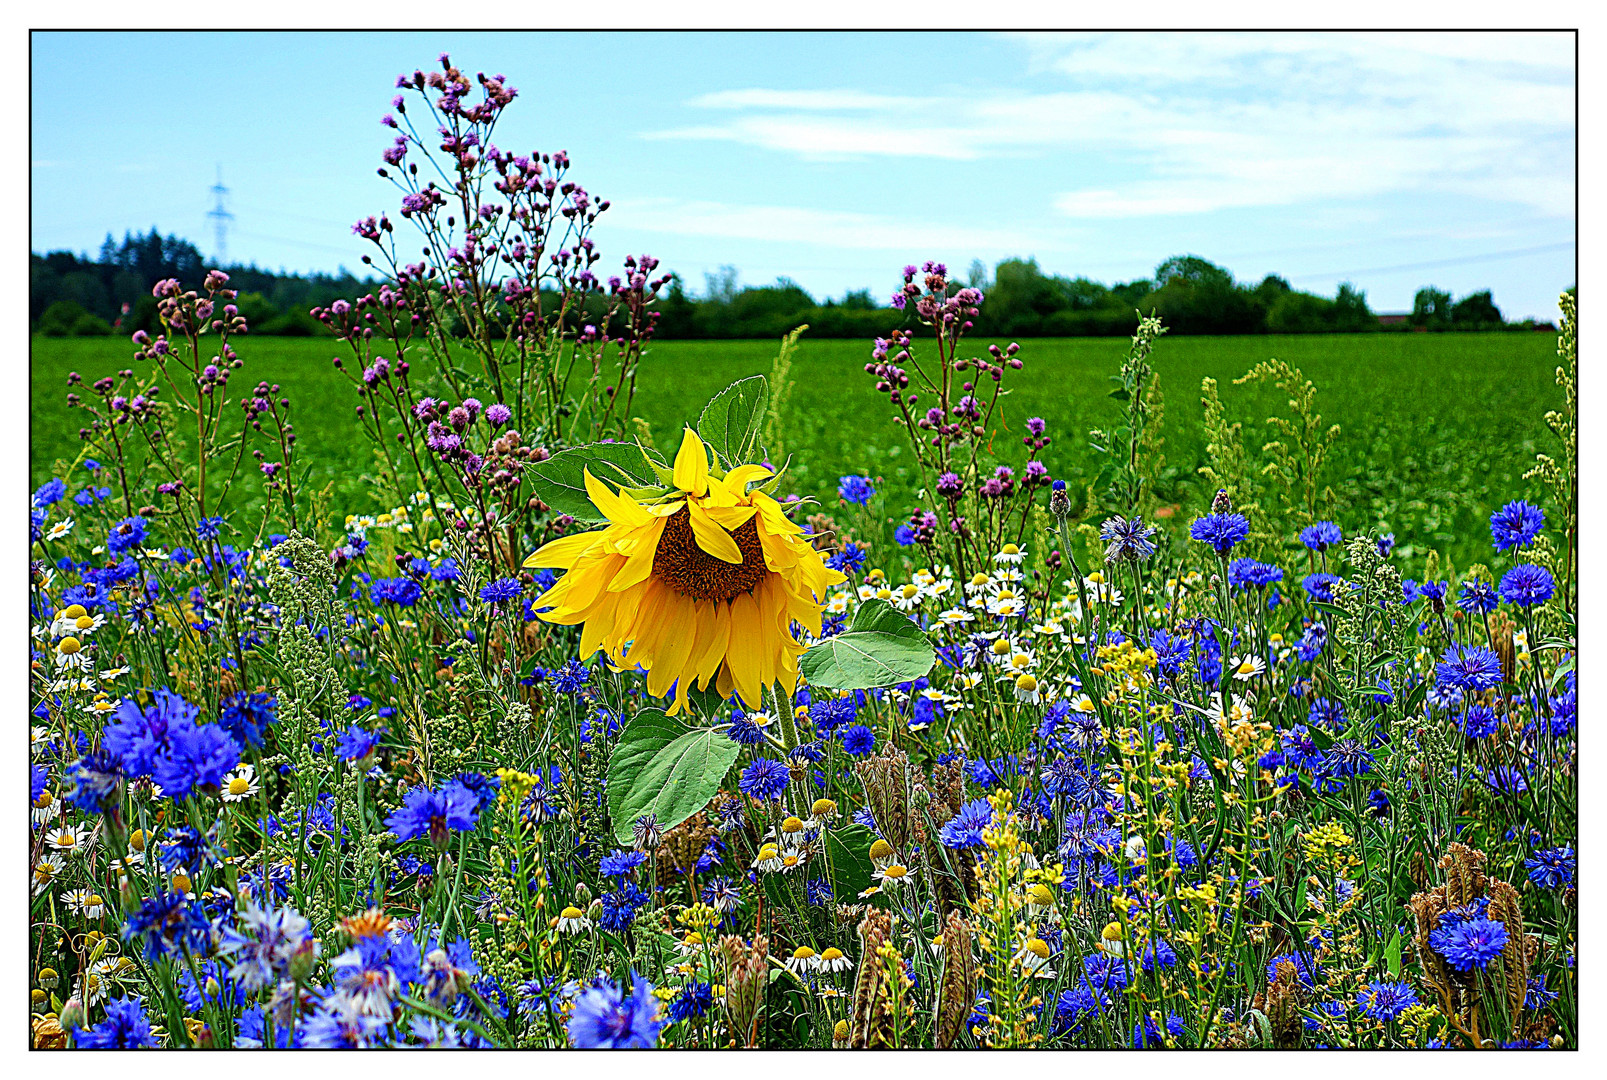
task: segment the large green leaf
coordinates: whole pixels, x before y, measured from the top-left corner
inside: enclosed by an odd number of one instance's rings
[[[707,729],[689,729],[663,712],[655,709],[639,712],[625,728],[609,759],[607,786],[609,808],[617,842],[630,843],[634,821],[651,813],[661,828],[674,828],[705,807],[716,793],[741,746],[722,733]]]
[[[847,631],[813,645],[800,656],[800,671],[810,685],[833,689],[866,689],[891,686],[912,680],[926,674],[935,663],[935,652],[919,627],[883,599],[865,601],[857,610],[853,622]]]
[[[659,480],[651,462],[637,445],[630,443],[597,443],[562,451],[545,461],[528,466],[524,472],[534,491],[548,506],[579,521],[598,522],[607,520],[586,494],[583,472],[588,468],[596,479],[631,488],[649,488],[659,485]]]
[[[768,381],[765,376],[755,375],[730,384],[706,404],[697,424],[697,432],[704,442],[713,448],[726,469],[751,461],[756,457],[765,416],[768,396]]]
[[[874,883],[872,876],[875,868],[868,852],[875,838],[869,829],[860,824],[850,824],[843,827],[830,829],[825,832],[824,849],[830,864],[830,881],[835,899],[841,903],[854,903],[859,893]]]

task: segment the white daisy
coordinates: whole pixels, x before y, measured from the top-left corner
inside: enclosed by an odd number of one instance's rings
[[[43,895],[57,879],[63,867],[63,861],[60,856],[53,854],[44,854],[32,868],[32,891],[35,896]]]
[[[45,842],[53,848],[64,853],[72,853],[84,848],[89,837],[88,830],[69,824],[63,823],[51,828],[45,835]]]
[[[1002,565],[1018,565],[1025,559],[1026,551],[1013,543],[1008,543],[993,557],[995,562]]]
[[[908,885],[913,883],[914,871],[900,863],[895,862],[874,873],[873,877],[879,881],[883,887],[888,887]]]
[[[46,535],[48,540],[58,540],[64,538],[72,531],[74,524],[73,519],[69,519],[58,522],[52,526]]]
[[[801,977],[817,969],[820,962],[819,956],[810,946],[799,946],[785,962],[786,969]]]
[[[260,787],[255,776],[254,767],[248,763],[241,763],[225,779],[222,789],[222,800],[230,803],[243,801],[260,792]]]
[[[1266,669],[1266,664],[1260,657],[1252,654],[1246,654],[1240,657],[1234,657],[1229,667],[1236,681],[1248,681],[1262,674]]]
[[[580,908],[571,905],[565,907],[560,913],[558,921],[558,928],[562,933],[571,934],[576,934],[591,930],[592,922]]]
[[[86,888],[72,889],[63,895],[63,899],[69,909],[91,919],[99,918],[105,911],[105,901],[101,896]]]
[[[819,967],[823,970],[834,973],[851,970],[854,963],[840,950],[834,947],[828,947],[819,955]]]
[[[975,617],[969,612],[961,608],[950,608],[940,613],[938,617],[940,621],[949,626],[959,626],[974,621]]]

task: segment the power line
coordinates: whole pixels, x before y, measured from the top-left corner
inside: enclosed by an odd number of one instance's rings
[[[1524,248],[1411,264],[1337,271],[1322,273],[1297,275],[1287,278],[1292,282],[1386,273],[1391,272],[1440,268],[1478,262],[1498,260],[1567,249],[1575,246],[1573,241]]]

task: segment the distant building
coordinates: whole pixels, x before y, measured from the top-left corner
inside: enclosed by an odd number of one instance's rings
[[[1380,313],[1377,317],[1379,325],[1387,327],[1400,326],[1408,324],[1410,319],[1410,313]]]

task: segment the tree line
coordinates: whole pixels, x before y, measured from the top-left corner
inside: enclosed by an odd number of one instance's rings
[[[977,331],[998,336],[1126,336],[1132,332],[1135,309],[1158,314],[1174,334],[1328,333],[1385,330],[1464,330],[1535,329],[1534,322],[1507,323],[1488,289],[1457,298],[1433,285],[1418,290],[1410,315],[1381,317],[1370,309],[1364,292],[1344,282],[1331,297],[1294,289],[1285,278],[1270,274],[1255,284],[1237,282],[1230,271],[1196,255],[1178,255],[1161,262],[1152,277],[1111,284],[1044,273],[1035,259],[1006,258],[989,271],[980,260],[972,262],[966,281],[986,294]],[[156,306],[150,286],[167,277],[196,282],[205,274],[205,259],[191,242],[152,231],[126,234],[120,243],[108,235],[96,259],[61,250],[30,257],[30,329],[48,336],[88,336],[156,329]],[[694,296],[675,274],[656,305],[660,313],[656,337],[671,339],[775,338],[806,322],[813,338],[867,338],[887,333],[899,319],[867,289],[849,291],[840,298],[817,299],[790,278],[759,286],[740,286],[734,267],[705,275],[703,293]],[[379,283],[349,274],[286,274],[238,265],[225,267],[253,334],[311,336],[326,332],[307,310],[368,292]],[[601,296],[572,316],[576,328],[602,318],[606,305]]]

